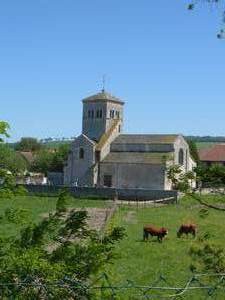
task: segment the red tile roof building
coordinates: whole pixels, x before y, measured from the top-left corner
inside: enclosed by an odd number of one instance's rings
[[[225,164],[225,145],[224,143],[222,144],[217,144],[210,148],[200,150],[199,153],[199,157],[201,162],[208,164],[208,165],[217,163],[221,164]]]

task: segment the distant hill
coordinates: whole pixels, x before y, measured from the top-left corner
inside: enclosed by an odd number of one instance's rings
[[[198,149],[210,148],[211,147],[215,144],[220,143],[225,143],[225,137],[223,136],[186,136],[187,141],[188,140],[191,140],[195,142]]]
[[[57,149],[60,145],[67,144],[71,144],[72,142],[72,140],[66,140],[68,141],[62,140],[60,141],[51,141],[43,143],[42,143],[46,148],[51,149]]]
[[[225,143],[225,136],[185,136],[186,139],[194,141],[196,144],[198,149],[207,148],[212,146],[216,143]],[[59,139],[47,138],[45,139],[41,139],[40,142],[48,148],[51,149],[57,149],[60,145],[65,144],[71,144],[72,142],[75,138],[65,138]],[[15,148],[16,143],[9,143],[10,147]]]
[[[201,142],[208,143],[225,143],[225,136],[186,136],[186,139],[189,139],[195,141],[197,143]]]

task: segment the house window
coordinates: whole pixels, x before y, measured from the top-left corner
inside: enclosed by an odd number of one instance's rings
[[[112,187],[112,175],[104,175],[104,186],[107,187]]]
[[[97,110],[96,113],[96,118],[100,118],[99,117],[100,113],[99,115],[99,110]]]
[[[80,148],[79,153],[79,157],[80,159],[84,159],[84,149],[82,148]]]
[[[88,110],[88,118],[91,118],[91,112],[92,111]]]
[[[183,149],[180,149],[179,152],[179,156],[178,161],[180,165],[183,165],[184,163],[184,153]]]
[[[116,118],[118,118],[119,120],[120,116],[120,112],[118,111],[116,111]]]
[[[118,130],[119,134],[121,131],[121,125],[119,125]]]
[[[91,113],[91,117],[93,120],[94,116],[94,110],[92,110]]]
[[[99,112],[99,118],[102,118],[102,108]]]

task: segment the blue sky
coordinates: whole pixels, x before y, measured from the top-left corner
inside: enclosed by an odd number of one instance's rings
[[[0,119],[8,121],[11,125],[11,140],[18,140],[21,136],[50,137],[75,136],[81,132],[81,99],[100,90],[102,74],[107,74],[106,90],[126,101],[125,110],[125,131],[131,133],[178,133],[200,135],[225,135],[224,117],[225,111],[225,40],[217,40],[216,34],[220,26],[220,11],[209,6],[202,6],[191,12],[186,9],[188,1],[180,0],[106,0],[9,0],[0,2]]]

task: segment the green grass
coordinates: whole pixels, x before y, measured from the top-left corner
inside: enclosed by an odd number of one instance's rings
[[[168,286],[183,286],[192,275],[189,269],[191,262],[191,258],[188,253],[191,246],[195,245],[199,245],[200,241],[191,237],[178,239],[176,235],[177,230],[180,224],[188,222],[194,222],[198,225],[199,231],[198,236],[203,236],[203,234],[209,232],[211,237],[210,239],[216,244],[221,245],[225,247],[225,238],[224,240],[225,225],[224,220],[225,216],[225,212],[210,210],[209,214],[204,218],[201,217],[199,212],[201,208],[192,200],[186,198],[178,205],[170,205],[162,207],[133,209],[126,207],[120,209],[111,222],[115,225],[123,226],[126,228],[127,236],[117,247],[118,259],[104,271],[109,274],[111,283],[117,285],[126,285],[127,280],[131,280],[138,285],[151,285],[161,275],[165,276]],[[144,224],[153,224],[157,226],[166,226],[169,230],[168,236],[161,244],[155,238],[151,238],[148,242],[143,242],[142,237],[142,232]],[[118,299],[142,299],[140,295],[135,298],[135,293],[137,290],[128,289],[123,292],[121,291]],[[205,299],[202,293],[187,294],[184,299]],[[224,298],[215,298],[218,299],[225,299],[225,295]],[[207,200],[213,200],[207,197]]]
[[[0,236],[12,236],[18,234],[24,223],[37,222],[39,221],[50,212],[52,212],[55,210],[57,198],[53,197],[41,197],[27,196],[25,197],[18,197],[11,199],[0,199],[0,217],[4,215],[5,210],[13,208],[14,209],[24,210],[27,218],[20,222],[14,223],[9,222],[4,218],[0,219]],[[111,205],[110,201],[80,199],[70,198],[67,206],[72,208],[95,207],[106,207]]]
[[[210,232],[210,240],[216,244],[225,247],[225,212],[210,210],[207,216],[202,218],[200,212],[201,208],[198,203],[193,200],[184,197],[178,205],[169,205],[161,207],[146,207],[140,208],[128,206],[120,207],[108,225],[110,228],[117,225],[125,227],[127,235],[116,247],[116,259],[102,271],[108,273],[111,284],[123,286],[127,284],[127,279],[133,282],[137,285],[161,285],[163,282],[155,282],[162,274],[166,280],[165,286],[183,286],[192,275],[189,269],[191,262],[191,258],[188,253],[191,246],[200,244],[198,237]],[[21,209],[25,209],[31,217],[26,222],[38,222],[48,212],[54,211],[57,198],[51,197],[18,197],[14,199],[0,199],[0,216],[4,214],[5,209],[10,208]],[[153,224],[157,226],[166,226],[169,230],[168,236],[161,244],[154,238],[150,238],[148,242],[143,242],[142,237],[142,232],[144,224]],[[179,239],[175,236],[180,223],[195,222],[198,226],[198,236],[195,240],[192,237]],[[68,207],[107,207],[112,205],[111,202],[99,200],[80,200],[72,198],[68,202]],[[1,236],[17,235],[23,224],[15,224],[7,222],[5,219],[0,219],[1,227],[0,225]],[[146,299],[141,296],[139,289],[127,289],[119,292],[116,299],[128,300],[129,299]],[[205,298],[205,294],[197,292],[189,292],[183,299],[192,299],[196,300],[207,299],[225,299],[225,297],[209,298]],[[204,200],[210,203],[225,204],[225,196],[216,197],[212,196],[205,196]],[[111,299],[109,296],[104,299]]]

